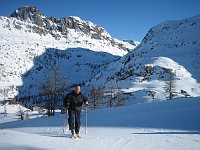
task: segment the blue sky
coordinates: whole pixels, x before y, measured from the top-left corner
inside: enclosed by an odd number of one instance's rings
[[[175,20],[189,17],[197,15],[200,15],[200,0],[0,0],[0,15],[9,15],[17,8],[23,6],[30,6],[34,5],[45,15],[49,17],[52,16],[57,17],[78,16],[83,19],[91,21],[103,27],[114,37],[120,39],[131,39],[141,41],[150,28],[155,25],[166,20]]]

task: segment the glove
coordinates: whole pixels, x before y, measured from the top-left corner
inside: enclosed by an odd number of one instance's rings
[[[64,107],[61,108],[61,113],[64,114],[64,113],[68,113],[68,109]]]
[[[88,102],[87,100],[85,104],[87,107],[89,103]]]

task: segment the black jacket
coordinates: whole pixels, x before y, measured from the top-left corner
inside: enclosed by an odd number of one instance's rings
[[[71,92],[64,97],[64,99],[63,104],[66,109],[71,110],[81,110],[82,108],[83,103],[86,103],[88,101],[86,97],[81,93],[77,94],[75,91],[73,91]]]

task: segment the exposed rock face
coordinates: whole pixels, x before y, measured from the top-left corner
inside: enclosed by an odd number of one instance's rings
[[[113,46],[117,47],[126,51],[130,51],[129,50],[124,44],[118,42],[117,40],[113,39],[105,29],[89,21],[86,21],[82,20],[78,17],[71,16],[64,18],[60,18],[48,17],[41,13],[36,7],[32,6],[25,6],[27,7],[23,7],[19,8],[12,13],[10,17],[14,17],[23,21],[29,22],[32,24],[38,25],[36,26],[32,25],[32,30],[37,33],[41,35],[46,35],[47,33],[51,34],[54,38],[58,40],[62,37],[68,38],[69,29],[74,29],[75,31],[88,36],[92,39],[101,40],[106,40],[110,42]],[[20,26],[17,27],[20,28]]]

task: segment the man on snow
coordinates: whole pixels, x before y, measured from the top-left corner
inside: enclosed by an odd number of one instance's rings
[[[71,130],[72,136],[75,137],[75,136],[80,137],[80,130],[81,120],[80,122],[81,116],[81,112],[83,103],[87,105],[88,105],[88,101],[86,97],[81,93],[81,89],[79,85],[76,85],[75,87],[75,91],[73,91],[66,95],[63,102],[64,108],[68,110],[68,116],[69,114],[68,120],[69,126],[69,130]]]

